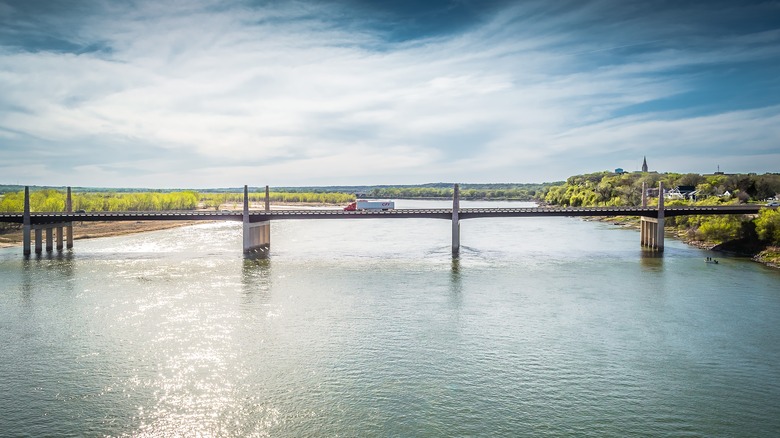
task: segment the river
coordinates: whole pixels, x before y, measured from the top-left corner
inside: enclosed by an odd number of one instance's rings
[[[451,222],[431,219],[297,220],[272,222],[272,252],[267,260],[242,257],[240,223],[210,223],[136,235],[77,241],[72,252],[23,260],[20,248],[0,249],[0,436],[270,436],[274,437],[377,436],[569,436],[584,437],[667,436],[773,436],[780,433],[780,273],[744,259],[724,257],[669,239],[660,258],[640,249],[638,231],[572,218],[498,218],[461,220],[461,256],[453,261],[450,248]],[[397,208],[446,207],[447,202],[397,201]],[[462,206],[529,206],[524,204],[462,202]],[[720,259],[719,265],[703,263],[707,255]]]

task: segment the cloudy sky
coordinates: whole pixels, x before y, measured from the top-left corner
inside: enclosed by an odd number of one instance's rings
[[[430,182],[539,182],[565,179],[569,175],[615,169],[638,170],[645,155],[652,170],[678,172],[780,172],[780,1],[623,1],[514,1],[466,0],[325,1],[201,0],[72,1],[0,0],[0,184],[194,188],[258,185],[410,184]]]

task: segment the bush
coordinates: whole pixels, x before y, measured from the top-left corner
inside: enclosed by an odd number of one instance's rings
[[[740,232],[743,228],[741,218],[732,215],[711,216],[703,220],[697,230],[696,235],[700,240],[722,242],[736,239],[740,237]]]
[[[774,245],[780,245],[780,210],[772,209],[762,209],[759,214],[759,216],[755,221],[757,234],[760,239]]]

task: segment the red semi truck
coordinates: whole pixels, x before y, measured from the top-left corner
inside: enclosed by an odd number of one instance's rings
[[[344,211],[382,211],[394,209],[394,201],[376,201],[362,200],[358,200],[351,203],[346,207],[345,206]]]

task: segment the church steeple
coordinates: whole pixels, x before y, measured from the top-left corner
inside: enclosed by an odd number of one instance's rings
[[[646,161],[646,157],[647,156],[643,157],[642,172],[648,172],[648,166]]]

